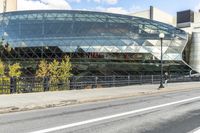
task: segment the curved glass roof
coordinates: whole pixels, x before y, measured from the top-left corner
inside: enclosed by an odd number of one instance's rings
[[[0,33],[2,36],[5,32],[7,35],[6,39],[11,43],[12,47],[26,47],[49,46],[56,46],[60,48],[63,52],[75,52],[77,48],[82,48],[86,52],[101,52],[136,53],[150,53],[154,56],[159,59],[160,51],[160,46],[159,33],[165,33],[164,45],[164,49],[165,53],[164,58],[166,60],[182,60],[182,52],[186,44],[188,36],[185,32],[170,25],[155,21],[147,19],[132,16],[108,13],[99,12],[83,11],[61,10],[37,10],[35,11],[23,11],[11,12],[0,14]]]
[[[177,29],[170,25],[155,21],[147,19],[132,16],[116,14],[99,12],[83,11],[63,10],[37,10],[33,11],[24,11],[10,12],[2,14],[0,14],[0,18],[1,26],[4,25],[11,24],[17,21],[19,22],[28,23],[31,21],[32,23],[36,23],[40,21],[46,21],[48,24],[48,21],[59,21],[62,25],[62,21],[63,23],[70,22],[87,22],[104,23],[105,25],[105,29],[107,24],[108,27],[114,26],[112,27],[117,26],[114,24],[121,24],[121,25],[125,24],[130,27],[123,27],[125,28],[129,28],[130,32],[134,32],[132,33],[138,32],[133,28],[138,28],[137,30],[141,30],[141,32],[148,34],[154,34],[162,32],[166,34],[166,35],[171,34],[184,34],[184,31]],[[28,22],[23,22],[26,21]]]

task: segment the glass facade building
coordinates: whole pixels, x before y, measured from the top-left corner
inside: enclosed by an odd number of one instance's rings
[[[3,47],[11,47],[10,51],[1,48],[0,58],[9,63],[16,62],[20,62],[27,74],[34,74],[36,68],[38,63],[41,59],[51,60],[56,59],[60,60],[64,55],[70,55],[73,66],[73,73],[76,75],[112,75],[116,74],[120,75],[129,74],[154,74],[159,73],[160,69],[159,66],[161,49],[160,44],[159,34],[164,32],[165,36],[163,43],[163,48],[164,70],[171,72],[189,72],[189,68],[183,59],[183,52],[188,40],[188,36],[185,32],[170,25],[155,21],[137,17],[115,14],[98,12],[82,11],[58,10],[39,10],[35,11],[24,11],[8,12],[0,15],[0,34],[4,40]]]

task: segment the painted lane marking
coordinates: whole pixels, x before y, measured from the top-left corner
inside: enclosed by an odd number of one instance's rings
[[[46,133],[60,130],[65,129],[71,128],[74,127],[88,124],[101,121],[115,118],[129,115],[134,114],[141,112],[142,112],[155,109],[164,107],[178,104],[187,102],[196,100],[200,99],[200,95],[199,97],[195,97],[187,99],[174,102],[172,102],[168,103],[155,106],[145,108],[131,111],[117,114],[103,117],[93,119],[80,122],[72,123],[73,124],[68,124],[60,126],[49,128],[41,130],[30,132],[31,133]]]
[[[190,132],[188,133],[200,133],[200,127],[197,128]]]
[[[200,133],[200,129],[193,132],[194,133]]]

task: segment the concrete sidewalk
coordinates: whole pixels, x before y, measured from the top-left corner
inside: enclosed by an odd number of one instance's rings
[[[129,97],[146,95],[157,94],[167,92],[178,91],[182,91],[192,89],[200,89],[200,82],[187,82],[185,83],[172,83],[168,84],[168,86],[161,90],[158,90],[158,84],[154,85],[138,85],[122,87],[104,88],[93,89],[77,90],[73,90],[54,92],[50,92],[30,93],[22,94],[4,95],[0,95],[0,113],[4,113],[29,110],[35,109],[39,109],[53,107],[63,106],[81,103],[100,101],[104,100],[121,98],[125,98]]]

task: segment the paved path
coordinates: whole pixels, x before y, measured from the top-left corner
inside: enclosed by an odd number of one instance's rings
[[[149,95],[137,97],[132,97],[120,99],[116,99],[75,105],[44,109],[10,113],[4,114],[0,114],[0,133],[187,133],[191,131],[197,131],[196,133],[199,133],[198,129],[200,129],[200,89],[189,90],[172,92],[165,92],[161,94],[157,95]]]
[[[122,87],[104,88],[93,89],[77,90],[64,91],[54,92],[29,93],[24,94],[0,95],[0,113],[3,113],[21,111],[35,109],[47,108],[52,107],[69,105],[82,103],[99,101],[113,99],[131,97],[136,96],[149,95],[167,92],[176,91],[182,91],[190,89],[200,89],[200,82],[189,82],[185,83],[172,83],[168,84],[168,86],[161,90],[158,90],[158,84],[154,85],[139,85]]]

